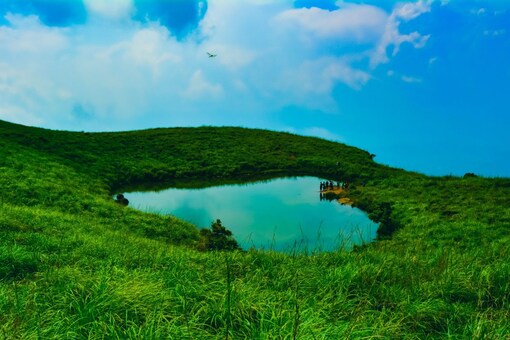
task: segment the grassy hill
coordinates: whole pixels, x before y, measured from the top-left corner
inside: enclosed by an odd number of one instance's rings
[[[510,325],[510,179],[475,177],[430,177],[376,164],[368,152],[324,140],[276,132],[236,128],[180,128],[111,133],[79,133],[32,128],[0,121],[0,338],[287,338],[314,339],[379,337],[400,338],[509,338]],[[199,234],[194,226],[172,217],[145,213],[116,204],[110,195],[128,187],[171,185],[190,186],[268,178],[284,175],[311,175],[351,181],[350,198],[381,225],[378,241],[355,249],[305,255],[255,251],[226,253],[196,251]]]

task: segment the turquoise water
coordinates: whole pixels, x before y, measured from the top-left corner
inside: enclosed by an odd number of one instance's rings
[[[245,250],[252,247],[284,251],[290,251],[297,246],[300,250],[319,251],[335,250],[339,247],[369,242],[374,239],[378,225],[371,221],[361,210],[332,201],[320,200],[319,189],[321,179],[310,177],[300,177],[296,178],[282,178],[269,181],[237,185],[218,186],[198,189],[184,189],[172,188],[156,192],[138,192],[124,193],[130,202],[130,206],[145,211],[169,214],[192,223],[200,228],[209,227],[214,220],[220,219],[223,225],[233,232],[234,237]]]

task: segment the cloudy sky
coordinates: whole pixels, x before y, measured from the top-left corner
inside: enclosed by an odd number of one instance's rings
[[[81,131],[112,131],[175,126],[230,125],[265,128],[321,137],[346,143],[375,153],[378,162],[434,175],[459,174],[473,172],[489,176],[510,176],[510,11],[510,2],[502,0],[425,0],[402,2],[387,0],[175,0],[0,0],[0,119],[40,127]],[[218,55],[209,59],[207,52]]]

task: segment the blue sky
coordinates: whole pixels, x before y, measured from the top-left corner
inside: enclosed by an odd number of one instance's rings
[[[492,0],[427,0],[398,2],[387,0],[341,1],[319,0],[176,0],[0,0],[0,119],[35,126],[65,130],[112,131],[175,126],[232,125],[285,131],[335,140],[365,149],[377,155],[376,160],[385,164],[434,175],[476,173],[488,176],[510,176],[510,138],[507,130],[510,126],[510,2]],[[208,59],[206,51],[218,55]]]

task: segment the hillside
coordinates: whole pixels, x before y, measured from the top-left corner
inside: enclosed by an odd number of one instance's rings
[[[303,338],[412,337],[505,338],[510,334],[510,262],[510,179],[476,177],[430,177],[376,164],[368,152],[338,143],[279,132],[225,127],[175,128],[113,133],[88,133],[44,130],[0,121],[0,338],[118,337],[123,338]],[[350,199],[381,224],[378,241],[349,251],[344,249],[331,253],[297,255],[255,251],[228,253],[201,253],[194,249],[200,235],[194,226],[171,217],[144,213],[115,204],[110,195],[131,186],[154,187],[165,185],[192,186],[276,177],[284,175],[311,175],[351,181]]]

